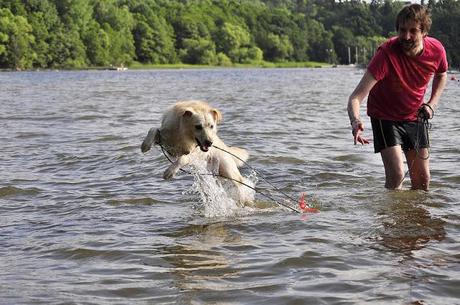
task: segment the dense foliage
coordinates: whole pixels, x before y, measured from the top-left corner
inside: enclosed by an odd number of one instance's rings
[[[135,62],[155,64],[187,63],[191,64],[228,65],[235,63],[257,63],[263,61],[279,62],[294,61],[316,61],[342,64],[367,62],[378,45],[386,38],[394,34],[394,17],[403,4],[389,0],[375,0],[371,2],[322,0],[117,0],[0,0],[0,68],[20,69],[43,68],[82,68],[92,66],[129,65]],[[456,0],[441,0],[427,3],[433,14],[433,26],[430,34],[443,42],[447,50],[451,66],[460,67],[460,2]]]

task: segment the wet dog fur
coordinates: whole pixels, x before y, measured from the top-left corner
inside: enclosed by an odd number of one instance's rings
[[[141,151],[145,153],[149,150],[153,144],[161,145],[171,157],[175,158],[171,165],[164,171],[163,178],[167,180],[172,179],[180,169],[190,163],[192,155],[201,158],[218,167],[218,174],[235,182],[239,194],[241,194],[240,189],[244,180],[238,168],[247,160],[249,156],[246,150],[236,147],[229,147],[217,136],[217,126],[222,118],[221,112],[204,101],[191,100],[177,102],[175,105],[167,109],[163,115],[160,128],[151,128],[142,143],[141,147]],[[227,150],[230,154],[219,149]]]

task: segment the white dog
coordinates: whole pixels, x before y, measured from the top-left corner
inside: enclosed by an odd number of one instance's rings
[[[217,124],[222,120],[222,115],[220,111],[212,107],[204,101],[191,100],[178,102],[163,114],[161,126],[159,129],[155,128],[150,129],[141,146],[142,152],[146,152],[151,148],[152,144],[160,145],[170,156],[176,159],[166,170],[163,175],[163,179],[170,179],[183,167],[191,162],[191,154],[196,155],[212,164],[217,164],[218,168],[218,172],[220,176],[229,178],[234,181],[238,190],[243,187],[244,180],[238,168],[247,160],[249,156],[245,149],[234,147],[228,147],[224,143],[217,135]]]

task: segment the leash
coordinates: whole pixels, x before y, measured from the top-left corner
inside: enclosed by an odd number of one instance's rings
[[[238,180],[225,176],[219,174],[209,173],[197,173],[198,175],[205,176],[210,176],[223,178],[240,184],[252,190],[277,204],[297,213],[301,214],[304,212],[318,212],[317,208],[310,207],[305,204],[303,192],[300,199],[299,204],[300,210],[288,204],[280,202],[271,196],[263,192],[248,184]],[[275,190],[287,198],[296,205],[297,201],[293,198],[278,188],[266,179],[261,173],[251,166],[245,161],[240,158],[234,154],[224,149],[217,146],[213,145],[213,147],[226,153],[236,158],[253,171]],[[157,143],[160,147],[163,154],[171,164],[173,162],[169,156],[170,155],[164,147],[161,142],[161,135],[160,136],[160,142]],[[193,175],[193,173],[180,168],[181,171],[189,175]]]
[[[291,201],[295,203],[297,202],[296,200],[278,188],[273,184],[266,179],[262,174],[253,167],[248,164],[247,162],[240,158],[236,155],[228,151],[217,146],[213,145],[213,147],[217,149],[227,153],[234,157],[240,161],[246,166],[256,173],[257,175],[261,177],[263,181],[264,181],[274,189],[278,192],[283,195]]]
[[[418,112],[417,119],[417,130],[415,139],[414,144],[414,148],[416,152],[416,158],[423,160],[428,160],[431,154],[430,145],[429,135],[429,131],[432,127],[432,125],[429,121],[429,116],[424,112],[420,108]],[[428,144],[427,151],[428,152],[426,157],[421,156],[420,151],[420,142],[421,138],[420,131],[421,127],[425,127],[426,131],[427,143]],[[401,184],[407,176],[414,164],[415,159],[411,161],[410,167],[408,164],[408,169],[399,184]],[[432,107],[428,104],[424,103],[421,107],[426,106],[432,111],[432,119],[435,113]]]
[[[423,160],[428,160],[430,156],[431,152],[430,147],[429,133],[427,132],[432,129],[432,125],[429,121],[429,117],[424,112],[420,111],[419,110],[418,118],[418,122],[421,122],[426,129],[427,133],[426,132],[427,140],[427,149],[428,153],[426,157],[421,157],[420,154],[420,134],[419,136],[420,129],[418,125],[417,128],[416,140],[414,144],[414,148],[416,151],[416,156]],[[424,103],[421,107],[426,106],[432,111],[432,117],[433,119],[435,113],[432,107],[428,104]]]

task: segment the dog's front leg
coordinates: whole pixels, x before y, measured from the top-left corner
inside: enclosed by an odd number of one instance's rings
[[[181,168],[186,165],[190,163],[190,159],[189,155],[182,155],[174,162],[167,168],[163,175],[163,177],[165,180],[169,180],[174,177],[174,176],[179,170]]]
[[[234,184],[236,190],[236,194],[238,198],[238,202],[243,203],[249,201],[246,197],[243,189],[246,183],[245,178],[243,177],[238,169],[237,165],[233,159],[229,156],[225,156],[220,158],[219,169],[219,174],[224,177],[229,178]]]

